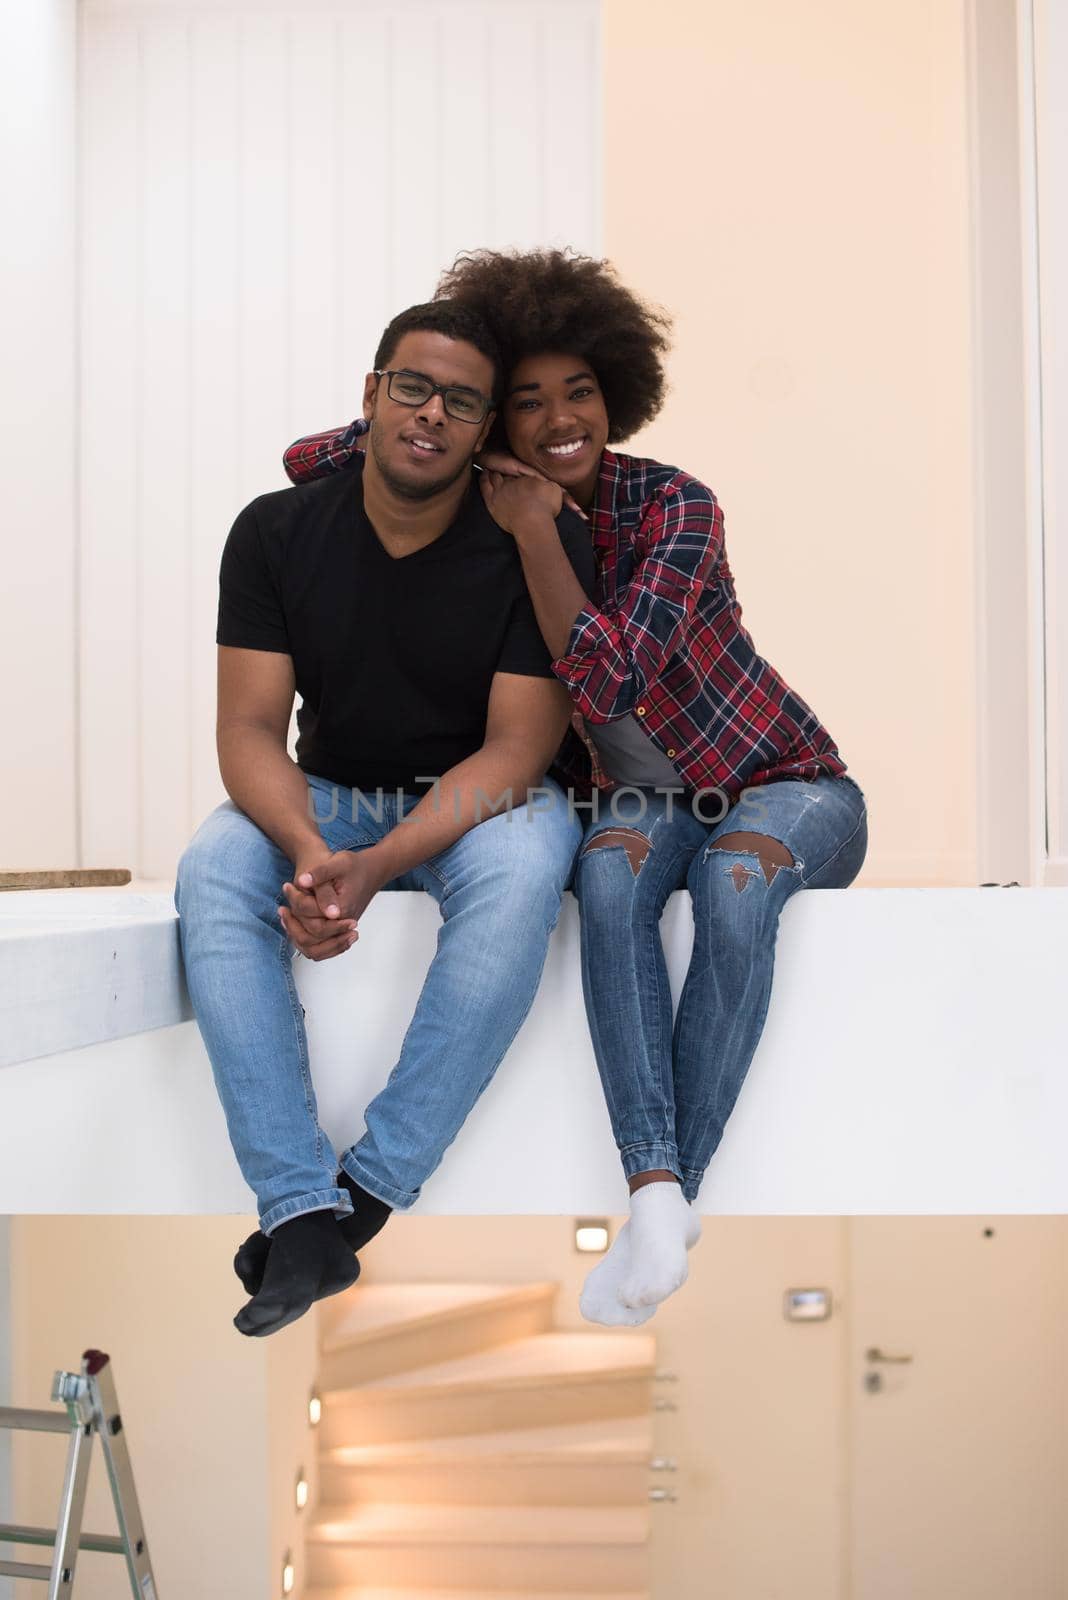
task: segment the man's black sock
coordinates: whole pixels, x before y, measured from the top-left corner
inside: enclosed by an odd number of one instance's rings
[[[351,1249],[357,1253],[383,1228],[391,1214],[391,1207],[365,1191],[342,1169],[338,1176],[338,1186],[346,1190],[352,1199],[354,1208],[353,1214],[338,1220],[339,1231]],[[257,1228],[240,1246],[234,1258],[234,1270],[249,1296],[257,1295],[263,1282],[264,1273],[272,1241]]]
[[[351,1197],[354,1209],[352,1214],[338,1220],[339,1230],[354,1251],[358,1252],[374,1237],[379,1233],[392,1214],[392,1208],[360,1187],[342,1167],[338,1175],[338,1186],[344,1189]]]
[[[257,1337],[275,1332],[301,1317],[315,1301],[349,1287],[359,1277],[359,1263],[341,1235],[331,1210],[308,1212],[279,1225],[268,1242],[270,1247],[260,1289],[234,1319],[235,1326],[244,1334]]]

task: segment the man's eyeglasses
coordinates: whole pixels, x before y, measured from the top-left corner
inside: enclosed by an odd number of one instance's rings
[[[426,375],[406,370],[375,370],[375,376],[388,378],[388,395],[394,402],[413,407],[427,403],[435,393],[442,395],[445,412],[454,419],[476,424],[482,422],[494,404],[493,400],[472,389],[460,386],[444,386],[436,384]]]

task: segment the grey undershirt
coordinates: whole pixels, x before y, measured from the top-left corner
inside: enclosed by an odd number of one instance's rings
[[[632,714],[606,724],[585,723],[587,734],[594,745],[603,768],[618,785],[680,790],[684,782],[669,760],[655,744],[636,716]]]

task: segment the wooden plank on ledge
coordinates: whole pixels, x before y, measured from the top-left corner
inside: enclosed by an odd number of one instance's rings
[[[127,885],[131,880],[132,874],[129,869],[63,869],[57,870],[22,871],[0,871],[0,891],[11,890],[61,889],[89,887],[115,887]]]

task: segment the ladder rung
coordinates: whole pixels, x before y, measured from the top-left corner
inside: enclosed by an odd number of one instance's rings
[[[73,1426],[68,1415],[64,1412],[0,1407],[0,1429],[52,1432],[70,1434]]]
[[[49,1566],[6,1561],[0,1560],[0,1576],[7,1576],[20,1578],[50,1580],[52,1570]]]
[[[0,1543],[27,1544],[54,1548],[57,1530],[23,1525],[0,1524]],[[81,1533],[78,1544],[79,1549],[115,1554],[125,1554],[122,1539],[116,1536]]]

